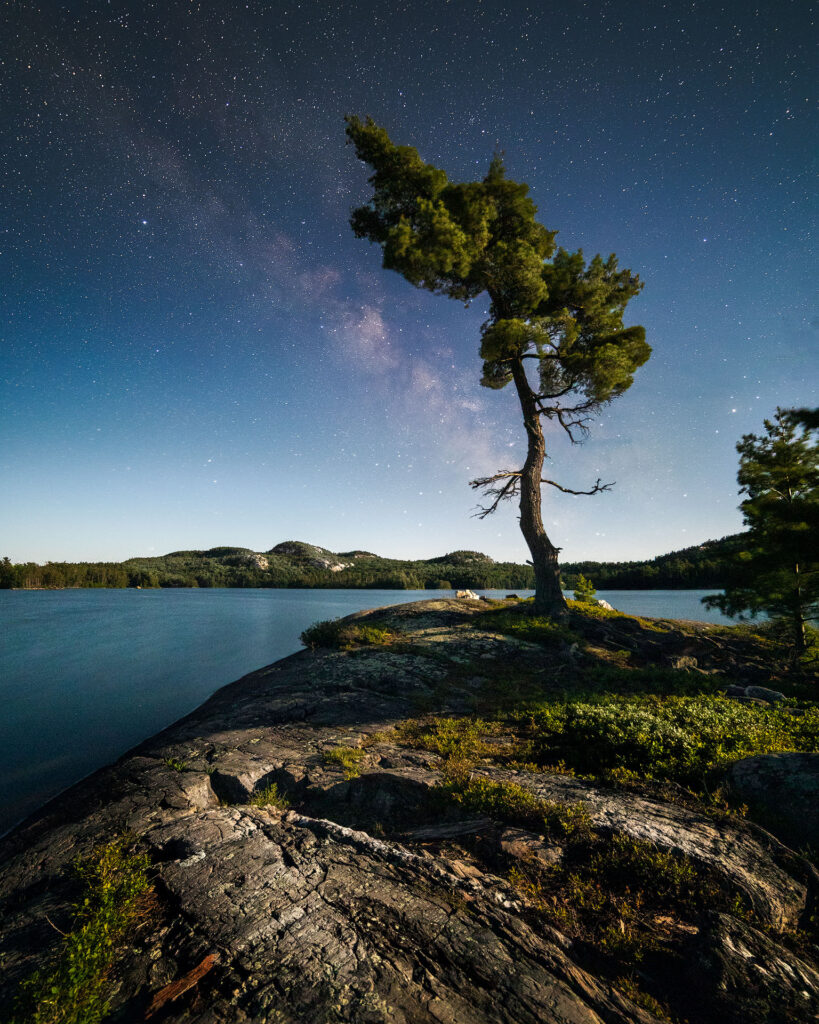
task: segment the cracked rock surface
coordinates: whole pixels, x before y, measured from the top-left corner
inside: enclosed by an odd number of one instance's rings
[[[301,652],[225,687],[196,711],[60,796],[0,842],[0,1005],[10,1005],[19,982],[55,950],[78,894],[69,868],[75,858],[121,834],[134,835],[153,861],[158,904],[113,970],[112,1021],[143,1020],[158,992],[177,981],[177,990],[150,1019],[165,1022],[348,1022],[380,1024],[653,1024],[659,1009],[596,973],[592,963],[560,930],[542,924],[499,867],[452,851],[461,835],[493,834],[501,855],[557,864],[561,851],[540,836],[474,815],[440,821],[430,812],[440,780],[439,758],[427,751],[402,747],[389,732],[394,723],[424,714],[470,712],[481,677],[459,670],[474,663],[548,667],[550,654],[541,647],[479,630],[470,622],[482,609],[439,599],[350,617],[351,621],[379,621],[401,630],[401,646]],[[551,802],[586,804],[594,830],[622,833],[686,855],[742,890],[768,929],[765,935],[721,915],[696,959],[726,1017],[742,991],[742,966],[730,950],[752,947],[766,957],[772,979],[797,970],[801,994],[788,996],[795,1013],[816,1005],[816,971],[779,948],[777,934],[802,922],[816,896],[815,874],[806,862],[761,828],[557,774],[487,767],[482,774],[518,785]],[[275,783],[291,807],[253,806],[250,799]],[[357,752],[348,767],[325,756],[340,748]]]

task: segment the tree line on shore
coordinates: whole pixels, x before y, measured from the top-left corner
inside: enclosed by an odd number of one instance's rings
[[[261,554],[245,548],[223,547],[200,551],[181,551],[151,558],[133,558],[123,562],[82,562],[12,563],[7,557],[0,562],[0,589],[220,587],[422,589],[533,589],[534,575],[531,565],[496,561],[478,552],[455,552],[428,560],[396,560],[360,551],[336,554],[312,545],[288,542]],[[724,588],[730,584],[736,571],[732,560],[743,545],[743,535],[735,535],[640,562],[605,562],[583,561],[561,565],[563,588],[572,590],[580,574],[592,580],[598,589],[685,589]]]

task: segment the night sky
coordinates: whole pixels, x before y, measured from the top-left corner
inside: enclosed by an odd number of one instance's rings
[[[462,547],[520,561],[527,556],[513,505],[481,522],[467,480],[522,462],[525,442],[515,395],[479,387],[478,328],[487,311],[482,297],[470,307],[417,290],[381,266],[380,250],[351,235],[349,210],[368,198],[367,172],[344,142],[344,114],[369,115],[459,181],[483,176],[496,147],[503,149],[509,176],[529,183],[541,218],[566,248],[616,254],[646,282],[626,321],[644,324],[654,353],[628,393],[608,407],[581,448],[550,430],[553,478],[582,490],[599,478],[618,482],[613,492],[588,498],[545,494],[544,522],[565,559],[649,557],[739,530],[735,442],[780,406],[819,405],[813,228],[816,143],[814,28],[807,0],[705,2],[598,0],[243,3],[111,2],[7,5],[0,30],[3,204],[0,210],[0,472],[0,553],[15,560],[105,560],[226,544],[264,550],[285,539],[302,539],[339,551],[362,547],[392,557],[429,557]]]

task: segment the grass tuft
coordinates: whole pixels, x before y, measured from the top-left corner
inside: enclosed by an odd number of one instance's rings
[[[262,789],[252,794],[249,801],[250,806],[261,807],[273,806],[281,810],[287,810],[290,806],[290,802],[286,796],[279,792],[277,783],[271,783]]]
[[[564,804],[544,800],[529,790],[513,782],[499,781],[473,775],[456,764],[449,763],[442,789],[445,795],[471,813],[483,815],[509,823],[517,824],[544,831],[553,837],[577,842],[591,834],[591,818],[584,803]]]
[[[568,627],[545,616],[536,616],[531,613],[531,608],[522,602],[518,606],[501,610],[490,610],[476,617],[475,624],[478,628],[506,634],[519,639],[551,646],[561,645],[584,644],[581,635]]]
[[[323,752],[323,760],[326,765],[342,767],[345,778],[349,780],[358,776],[361,770],[360,763],[365,756],[365,752],[359,748],[342,745]]]

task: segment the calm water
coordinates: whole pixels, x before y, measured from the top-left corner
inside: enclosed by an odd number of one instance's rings
[[[0,592],[0,834],[52,796],[198,706],[219,687],[300,648],[299,633],[314,621],[345,615],[357,610],[452,594],[448,591],[338,590],[85,590]],[[623,611],[649,615],[730,621],[698,604],[704,591],[600,591],[598,595]],[[503,596],[504,591],[485,591],[488,596]]]

